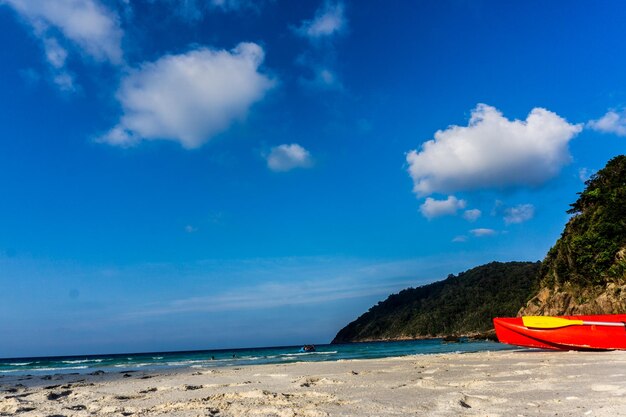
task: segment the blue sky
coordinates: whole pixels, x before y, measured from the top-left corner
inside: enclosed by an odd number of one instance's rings
[[[568,220],[565,212],[591,174],[624,150],[626,127],[625,9],[619,0],[594,3],[571,1],[507,3],[494,1],[390,2],[362,1],[134,0],[0,0],[0,283],[4,289],[0,306],[0,357],[215,348],[329,342],[337,330],[393,291],[427,283],[490,261],[541,260]]]

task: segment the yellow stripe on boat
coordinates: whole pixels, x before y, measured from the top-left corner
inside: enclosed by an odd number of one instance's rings
[[[522,316],[523,323],[525,327],[534,328],[557,328],[575,325],[582,325],[584,324],[582,320],[574,320],[556,317],[544,316]]]

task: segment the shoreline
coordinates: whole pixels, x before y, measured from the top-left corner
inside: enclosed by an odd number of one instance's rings
[[[0,357],[0,362],[13,361],[22,361],[26,360],[31,361],[46,359],[60,359],[65,358],[69,359],[90,358],[119,357],[142,355],[147,356],[167,354],[218,353],[229,352],[235,352],[251,350],[292,348],[297,349],[303,345],[286,345],[282,346],[259,346],[205,349],[185,350],[133,352],[109,353],[93,353],[43,356],[32,356]],[[313,343],[314,346],[322,346],[349,345],[367,343],[401,342],[412,341],[444,340],[447,338],[466,339],[470,341],[498,341],[495,337],[495,328],[488,331],[457,334],[450,334],[433,336],[399,337],[372,339],[364,339],[360,340],[336,342],[332,341],[328,343]]]
[[[318,345],[314,352],[300,352],[300,347],[275,347],[214,351],[166,352],[88,356],[69,357],[65,356],[0,360],[0,375],[24,375],[41,376],[58,373],[66,374],[73,373],[87,374],[100,370],[108,372],[131,371],[162,371],[166,369],[192,366],[198,368],[215,368],[269,364],[280,364],[298,362],[333,361],[351,359],[379,358],[420,354],[492,350],[511,350],[511,346],[480,340],[446,341],[442,339],[356,343],[338,345]]]
[[[219,368],[187,368],[150,372],[108,372],[97,375],[83,374],[62,374],[43,376],[3,376],[0,380],[0,415],[38,416],[45,415],[85,416],[90,415],[207,416],[368,416],[427,415],[432,416],[475,415],[491,416],[548,414],[609,416],[626,415],[626,352],[556,352],[524,350],[470,353],[451,353],[405,356],[380,359],[355,359],[326,362],[302,362]]]
[[[472,341],[498,341],[496,335],[495,328],[487,331],[469,333],[451,334],[432,336],[403,336],[384,338],[373,338],[371,339],[367,338],[349,341],[331,341],[330,345],[354,344],[363,343],[367,343],[412,341],[435,340],[441,340],[446,341],[446,339],[457,340],[466,339]]]

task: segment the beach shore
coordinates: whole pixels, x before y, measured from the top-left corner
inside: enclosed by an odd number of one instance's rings
[[[454,416],[526,416],[547,415],[570,416],[626,416],[626,352],[553,352],[521,350],[456,354],[420,355],[394,358],[220,368],[188,368],[162,372],[110,372],[85,375],[18,376],[8,375],[0,376],[0,415],[5,416],[215,416]]]

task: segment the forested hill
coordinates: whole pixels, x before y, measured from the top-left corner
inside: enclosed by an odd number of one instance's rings
[[[567,224],[560,238],[547,254],[542,266],[540,287],[536,294],[519,313],[526,315],[607,314],[626,313],[626,156],[620,155],[610,160],[605,167],[590,178],[586,183],[586,187],[568,212],[573,215]]]
[[[391,296],[371,308],[364,314],[339,331],[332,343],[339,343],[380,340],[406,339],[452,335],[465,335],[483,332],[492,329],[492,318],[498,316],[514,316],[522,305],[537,291],[538,277],[540,262],[512,262],[504,263],[494,262],[471,269],[456,276],[451,274],[447,279],[417,288],[409,288]]]

